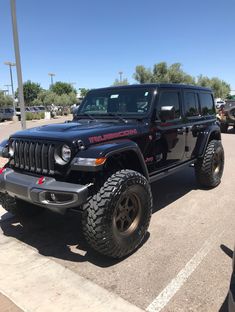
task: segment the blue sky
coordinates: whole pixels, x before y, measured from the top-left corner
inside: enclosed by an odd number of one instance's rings
[[[75,88],[85,87],[92,88],[111,85],[118,76],[119,70],[123,71],[123,77],[134,83],[132,76],[135,70],[135,66],[141,64],[150,68],[155,63],[165,61],[169,63],[179,62],[183,64],[183,69],[190,74],[196,76],[202,74],[210,77],[217,76],[231,84],[232,89],[235,89],[235,24],[234,20],[235,6],[235,0],[168,0],[163,1],[153,0],[120,0],[116,1],[108,0],[93,1],[89,0],[16,0],[23,76],[24,81],[29,79],[40,83],[44,88],[48,88],[50,82],[48,72],[55,72],[55,80],[71,82],[76,82]],[[7,60],[14,60],[14,56],[10,10],[10,0],[0,0],[0,89],[3,89],[5,84],[9,84],[9,72],[7,66],[2,64]],[[14,79],[16,85],[16,74],[14,69]]]

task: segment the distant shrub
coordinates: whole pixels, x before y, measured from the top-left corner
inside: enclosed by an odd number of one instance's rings
[[[26,112],[26,120],[32,120],[33,118],[33,113],[29,112]]]

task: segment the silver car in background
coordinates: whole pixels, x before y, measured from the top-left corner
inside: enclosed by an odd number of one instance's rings
[[[14,115],[14,112],[12,108],[0,108],[0,122],[7,120],[12,120]]]

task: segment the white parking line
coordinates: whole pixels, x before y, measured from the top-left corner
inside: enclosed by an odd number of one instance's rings
[[[7,212],[5,209],[4,210],[0,204],[0,222],[3,221],[10,219],[14,217],[11,213]]]
[[[215,231],[203,245],[201,249],[197,252],[185,266],[178,274],[165,288],[152,302],[147,308],[146,311],[151,312],[158,312],[162,310],[168,303],[177,292],[184,284],[197,267],[199,266],[202,261],[207,255],[211,250],[216,243],[219,237],[221,237],[224,231],[221,232]]]

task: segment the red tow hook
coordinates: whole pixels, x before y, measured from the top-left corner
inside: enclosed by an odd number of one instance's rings
[[[45,177],[40,177],[37,182],[38,185],[42,185],[45,181]]]
[[[6,168],[4,167],[2,168],[0,168],[0,174],[3,174],[6,170]]]

